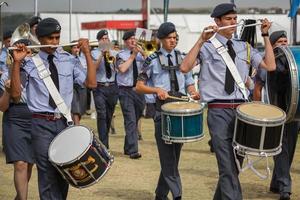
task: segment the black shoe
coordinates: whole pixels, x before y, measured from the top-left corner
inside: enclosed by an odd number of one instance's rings
[[[282,192],[280,195],[280,196],[279,200],[290,200],[290,193],[288,192]]]
[[[140,134],[138,134],[138,140],[143,140],[142,135]]]
[[[278,188],[272,187],[270,187],[270,192],[274,193],[275,194],[279,194],[280,193]]]
[[[155,200],[169,200],[169,198],[167,197],[160,197],[156,195],[155,198]]]
[[[128,156],[132,159],[138,159],[142,157],[142,155],[138,152],[134,153],[129,155],[131,156]]]
[[[210,152],[213,153],[214,153],[214,150],[212,145],[212,141],[210,140],[209,139],[208,144],[210,147]]]

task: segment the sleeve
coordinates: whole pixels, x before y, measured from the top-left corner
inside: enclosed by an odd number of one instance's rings
[[[5,89],[5,83],[8,79],[8,72],[4,72],[1,76],[0,83],[0,96],[2,96]]]
[[[265,84],[266,80],[267,72],[265,69],[261,68],[259,68],[255,77],[255,80],[260,82],[264,84]]]
[[[99,50],[95,49],[91,51],[91,55],[93,60],[96,61],[99,57],[101,53]]]
[[[138,80],[144,81],[148,81],[146,80],[150,79],[151,75],[151,70],[152,72],[153,65],[151,57],[147,57],[145,60],[145,61],[142,66],[141,71],[141,72],[138,77]]]
[[[260,53],[257,49],[250,47],[251,64],[254,68],[258,68],[263,59]]]
[[[125,62],[125,59],[121,52],[117,54],[116,59],[116,66],[119,67],[119,65],[120,65]]]
[[[189,72],[185,74],[184,73],[185,79],[185,85],[186,87],[190,85],[193,85],[194,84],[194,80],[192,76],[192,71]]]

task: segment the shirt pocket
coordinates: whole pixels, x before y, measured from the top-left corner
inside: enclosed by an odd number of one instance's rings
[[[60,89],[63,89],[63,91],[67,91],[71,89],[69,88],[73,89],[73,73],[68,71],[59,71],[58,73],[59,79],[59,83]]]

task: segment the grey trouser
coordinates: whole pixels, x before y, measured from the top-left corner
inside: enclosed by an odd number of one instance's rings
[[[32,139],[34,154],[36,159],[36,163],[38,172],[38,179],[39,195],[41,200],[63,200],[67,198],[68,188],[68,184],[54,166],[50,163],[48,155],[48,151],[51,141],[66,127],[66,123],[64,119],[58,119],[60,120],[51,121],[46,119],[32,118]]]
[[[129,155],[130,154],[137,153],[138,151],[138,131],[137,129],[138,121],[142,116],[145,104],[144,95],[140,94],[139,94],[131,88],[120,88],[119,91],[119,99],[124,119],[124,125],[126,134],[125,139],[124,149],[124,153]]]
[[[156,112],[154,120],[155,124],[155,137],[157,145],[160,160],[161,170],[156,190],[156,196],[157,196],[163,199],[167,197],[170,190],[174,198],[182,196],[182,188],[180,176],[179,172],[178,167],[179,160],[182,147],[182,144],[178,143],[166,144],[162,137],[161,119],[160,112]]]
[[[219,172],[219,178],[213,200],[242,200],[242,193],[240,184],[238,176],[238,170],[235,162],[232,143],[233,139],[234,129],[236,110],[234,109],[210,108],[208,111],[208,126],[217,160]]]
[[[93,91],[94,100],[97,113],[97,127],[100,141],[108,148],[109,148],[109,130],[110,128],[113,115],[118,98],[118,89],[117,85],[112,85],[110,86],[106,86],[108,87],[102,86],[98,87],[95,89]]]

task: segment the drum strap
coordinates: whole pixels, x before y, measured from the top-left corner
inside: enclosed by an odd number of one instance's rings
[[[49,93],[53,99],[58,109],[64,116],[67,120],[68,125],[72,125],[73,123],[70,110],[65,103],[57,89],[50,75],[51,75],[50,71],[46,68],[41,58],[40,58],[39,54],[36,54],[36,55],[32,57],[32,59],[38,71],[39,76],[43,81]]]
[[[231,58],[226,47],[224,47],[220,41],[214,36],[210,39],[210,40],[213,45],[218,53],[220,55],[227,66],[234,79],[234,80],[237,84],[245,99],[248,100],[248,96],[247,91],[245,84],[242,79],[239,73],[235,64]]]

